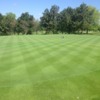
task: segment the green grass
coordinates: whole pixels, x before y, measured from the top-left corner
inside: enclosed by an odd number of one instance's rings
[[[32,36],[6,36],[0,37],[0,100],[100,100],[100,36],[86,35],[65,35],[62,39],[62,35],[36,35]]]

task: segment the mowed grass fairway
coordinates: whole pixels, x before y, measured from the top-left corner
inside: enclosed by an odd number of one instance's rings
[[[1,36],[0,39],[0,100],[100,100],[100,36],[86,35],[64,35],[64,39],[62,35],[34,35],[32,36]]]

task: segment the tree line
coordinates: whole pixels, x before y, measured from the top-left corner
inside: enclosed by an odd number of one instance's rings
[[[35,20],[34,16],[29,14],[28,12],[24,12],[26,13],[22,13],[20,17],[16,19],[16,15],[13,13],[7,13],[6,15],[2,15],[0,12],[0,35],[5,35],[20,34],[32,34],[35,30],[35,33],[38,29],[39,31],[39,21],[37,20]]]
[[[64,33],[69,33],[67,34],[74,33],[84,33],[82,32],[88,33],[88,31],[95,31],[99,30],[100,32],[100,13],[95,7],[89,6],[84,3],[82,3],[79,7],[75,8],[68,7],[63,10],[59,12],[59,7],[55,5],[52,6],[51,9],[45,9],[45,10],[42,17],[39,19],[41,19],[40,23],[43,28],[45,29],[46,33],[49,33],[51,31],[53,33],[61,32]]]
[[[16,15],[13,13],[7,13],[6,15],[2,15],[0,12],[0,35],[4,35],[19,34],[33,34],[33,32],[36,32],[37,34],[37,31],[45,32],[45,34],[54,33],[52,34],[65,33],[71,34],[72,33],[78,34],[76,33],[81,33],[81,34],[85,32],[86,33],[88,33],[90,31],[100,31],[100,12],[94,7],[86,5],[88,4],[82,3],[80,6],[75,8],[69,7],[66,8],[61,11],[60,10],[59,6],[55,5],[51,6],[51,8],[50,9],[46,8],[44,11],[42,16],[39,21],[35,19],[33,15],[31,15],[27,12],[21,14],[21,16],[16,19]]]

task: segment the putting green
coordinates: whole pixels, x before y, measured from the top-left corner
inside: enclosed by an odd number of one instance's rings
[[[1,36],[0,39],[0,100],[100,100],[100,36],[88,35],[64,35],[63,34],[64,38],[60,35],[34,35],[32,36]]]

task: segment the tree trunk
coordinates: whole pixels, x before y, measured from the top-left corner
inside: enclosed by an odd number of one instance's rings
[[[86,34],[88,34],[88,28],[86,31]]]

